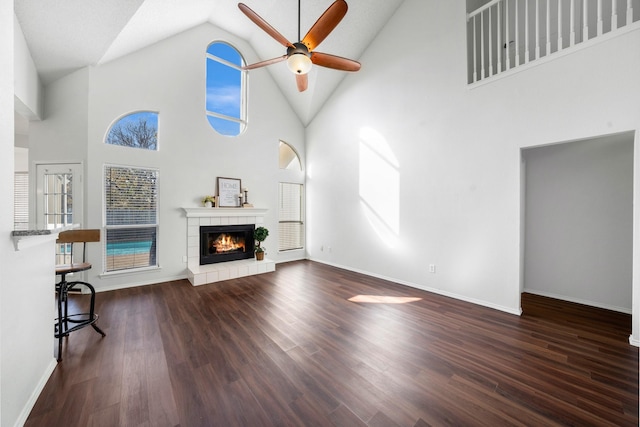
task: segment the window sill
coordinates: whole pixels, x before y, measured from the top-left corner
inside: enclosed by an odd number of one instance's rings
[[[163,269],[159,266],[155,266],[151,267],[146,267],[131,269],[120,270],[100,273],[98,277],[103,278],[107,278],[119,276],[133,275],[149,273],[150,272],[155,272]]]
[[[305,248],[303,247],[301,248],[297,248],[282,250],[278,250],[279,255],[280,254],[283,254],[297,252],[304,252],[305,250]]]

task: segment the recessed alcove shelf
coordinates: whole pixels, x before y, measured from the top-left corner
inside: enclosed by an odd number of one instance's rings
[[[233,225],[254,224],[259,227],[264,221],[264,216],[269,210],[262,208],[210,208],[183,208],[187,218],[187,261],[188,279],[193,286],[202,285],[230,279],[275,271],[275,261],[265,258],[262,262],[251,259],[234,261],[205,265],[199,265],[199,250],[200,226],[217,225]]]

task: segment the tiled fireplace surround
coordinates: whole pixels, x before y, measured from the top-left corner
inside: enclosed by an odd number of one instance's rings
[[[206,265],[199,265],[199,250],[200,226],[219,225],[235,225],[254,224],[258,227],[263,224],[267,209],[255,208],[183,208],[187,218],[187,257],[188,279],[193,286],[202,285],[235,278],[275,271],[275,262],[266,258],[262,261],[257,261],[253,258],[244,260],[232,261]]]

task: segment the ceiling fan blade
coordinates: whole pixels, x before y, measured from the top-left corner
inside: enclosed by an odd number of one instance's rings
[[[359,62],[349,59],[329,54],[318,52],[311,52],[311,59],[312,63],[321,66],[338,70],[355,72],[361,69],[361,65]]]
[[[314,49],[321,43],[346,15],[348,7],[346,1],[342,0],[336,0],[323,14],[315,23],[301,41],[305,44],[310,51]]]
[[[241,11],[251,20],[273,38],[281,44],[286,47],[293,47],[293,44],[290,42],[274,28],[266,21],[251,9],[243,3],[239,3],[238,6]]]
[[[283,61],[287,59],[287,55],[282,55],[284,56],[274,58],[267,60],[259,62],[242,67],[243,70],[250,70],[263,67],[266,66]]]
[[[296,81],[299,92],[302,92],[306,90],[308,86],[308,74],[296,74]]]

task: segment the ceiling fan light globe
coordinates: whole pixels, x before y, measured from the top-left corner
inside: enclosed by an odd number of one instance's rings
[[[295,74],[307,74],[311,70],[312,64],[311,60],[308,56],[303,53],[295,53],[290,55],[287,61],[288,68]]]

